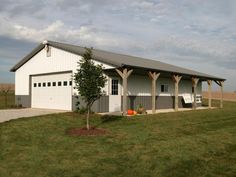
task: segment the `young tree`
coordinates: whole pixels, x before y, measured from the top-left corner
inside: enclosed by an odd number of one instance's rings
[[[95,64],[92,60],[92,48],[85,48],[85,52],[83,55],[82,60],[78,63],[79,65],[77,71],[74,76],[74,80],[76,85],[76,88],[82,97],[86,104],[87,114],[86,120],[87,124],[87,128],[89,131],[90,126],[89,125],[89,120],[91,107],[96,100],[100,98],[103,94],[101,89],[105,86],[106,78],[103,73],[102,65],[95,65]]]

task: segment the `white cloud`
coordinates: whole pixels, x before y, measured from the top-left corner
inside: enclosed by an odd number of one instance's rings
[[[149,9],[154,7],[156,5],[152,2],[148,1],[136,1],[132,3],[131,2],[131,6],[139,8],[148,10]]]
[[[60,21],[56,21],[44,29],[38,29],[31,27],[21,25],[13,22],[6,18],[1,18],[0,16],[0,23],[5,25],[1,25],[0,28],[0,35],[3,36],[7,36],[11,38],[32,41],[36,42],[41,41],[47,37],[57,38],[58,33],[61,33],[61,28],[65,25]]]
[[[6,36],[14,39],[21,40],[25,40],[38,43],[46,39],[50,40],[63,41],[71,43],[75,43],[86,46],[90,46],[104,48],[106,47],[111,48],[130,45],[130,47],[137,47],[136,43],[131,41],[128,39],[118,38],[120,37],[113,34],[102,32],[91,26],[81,26],[78,28],[74,28],[70,26],[66,26],[62,21],[58,20],[49,25],[44,28],[39,29],[32,27],[25,26],[13,23],[5,18],[0,18],[0,24],[4,24],[4,26],[0,26],[0,36]]]
[[[232,57],[232,53],[233,55],[235,51],[236,53],[236,46],[231,43],[220,41],[214,39],[210,39],[198,38],[199,39],[185,37],[181,35],[182,36],[173,36],[161,38],[159,38],[156,46],[160,48],[165,50],[165,49],[169,52],[185,55],[192,56],[190,55],[194,56],[198,55],[200,57],[204,56],[207,57],[214,57],[214,60],[225,58],[223,59],[227,61],[228,58]]]

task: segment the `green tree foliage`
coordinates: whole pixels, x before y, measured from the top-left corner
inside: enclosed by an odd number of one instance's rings
[[[82,59],[79,63],[77,71],[74,76],[74,80],[76,85],[76,88],[79,92],[86,104],[87,111],[87,129],[89,129],[89,122],[90,110],[93,103],[103,95],[102,89],[105,85],[106,79],[103,72],[102,65],[97,65],[93,62],[92,57],[92,48],[85,48],[85,52],[83,55]]]

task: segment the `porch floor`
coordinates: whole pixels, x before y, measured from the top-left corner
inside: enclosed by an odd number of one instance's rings
[[[162,113],[175,112],[175,110],[173,109],[159,109],[155,111],[157,112],[155,113]],[[178,108],[178,111],[190,111],[194,109],[191,108]],[[197,107],[196,110],[210,109],[208,107]],[[147,110],[147,114],[152,114],[152,110]],[[213,109],[215,109],[215,107],[210,108]]]
[[[158,109],[155,114],[162,113],[175,112],[175,110],[173,109]],[[105,113],[98,113],[101,115],[110,115],[121,116],[122,114],[122,112],[107,112]],[[181,111],[190,111],[194,109],[191,108],[180,108],[179,107],[178,112]],[[198,110],[209,109],[208,107],[197,107],[196,110]],[[152,110],[147,110],[147,114],[152,114]],[[212,107],[211,109],[215,109],[217,107]]]

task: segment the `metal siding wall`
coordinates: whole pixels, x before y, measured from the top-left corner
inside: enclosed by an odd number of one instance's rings
[[[199,81],[197,85],[197,87],[196,91],[197,95],[202,95],[202,81]]]
[[[95,101],[91,109],[94,112],[100,113],[105,112],[109,112],[109,96],[102,96],[99,100]],[[74,112],[76,109],[76,104],[78,100],[80,102],[79,107],[82,108],[84,107],[85,109],[86,105],[84,101],[83,101],[81,96],[72,96],[72,107]]]
[[[148,76],[149,75],[143,75],[131,74],[129,78],[128,79],[128,93],[129,95],[144,96],[150,96],[151,94],[151,81]],[[121,93],[123,92],[122,85],[121,86]]]
[[[160,74],[160,78],[157,79],[157,95],[162,96],[173,96],[174,94],[174,83],[172,79],[173,78],[162,78]],[[164,85],[162,84],[167,84],[168,86],[168,93],[162,93],[161,90],[161,85]],[[179,89],[180,91],[180,88]]]
[[[131,74],[129,78],[128,79],[128,93],[129,95],[146,96],[150,96],[151,94],[151,81],[148,76],[149,75],[144,76],[140,75]]]
[[[22,105],[24,107],[28,107],[26,108],[31,107],[31,99],[29,95],[15,95],[15,104],[18,105]]]
[[[99,105],[99,112],[109,112],[109,96],[102,96],[99,100],[98,107]]]
[[[182,94],[188,93],[192,93],[192,81],[190,80],[185,80],[181,79],[179,83],[179,92],[180,96]],[[174,94],[174,89],[173,92]]]
[[[156,108],[159,109],[167,109],[174,108],[174,97],[172,96],[157,96],[156,99]]]
[[[127,104],[129,109],[136,109],[139,104],[141,104],[144,108],[149,109],[151,109],[151,96],[128,96],[128,99]]]
[[[148,75],[145,76],[132,74],[131,75],[128,80],[128,94],[131,96],[135,95],[136,96],[151,96],[151,81],[148,76]],[[162,96],[174,96],[174,83],[172,80],[172,78],[164,78],[160,76],[161,77],[157,79],[157,95]],[[182,79],[179,84],[179,96],[182,96],[182,94],[192,94],[192,81],[190,80],[186,80]],[[167,84],[168,86],[168,93],[161,93],[161,85],[163,84]],[[202,89],[202,82],[200,81],[197,86],[197,95],[201,95]]]
[[[140,103],[145,109],[150,110],[152,109],[151,102],[151,96],[128,96],[127,104],[129,109],[135,110]],[[174,96],[157,96],[156,99],[156,109],[173,109],[174,107]],[[179,108],[191,108],[192,106],[192,104],[185,104],[183,100],[182,96],[179,96]],[[201,106],[201,104],[197,104],[197,106]]]

